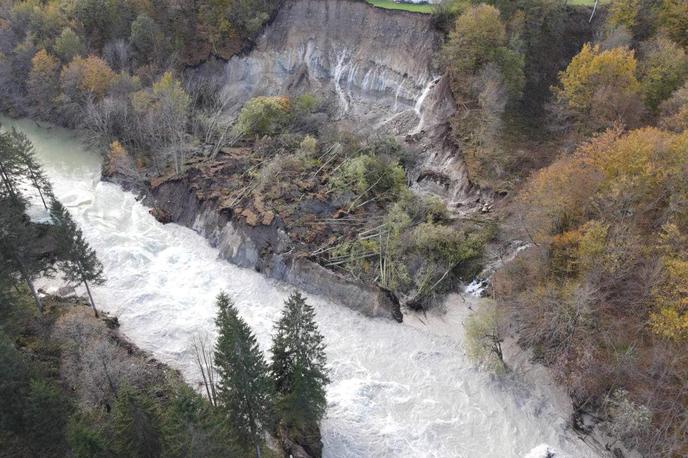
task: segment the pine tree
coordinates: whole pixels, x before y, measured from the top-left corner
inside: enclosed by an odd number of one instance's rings
[[[216,324],[220,333],[215,348],[215,362],[219,375],[218,398],[222,408],[226,409],[227,418],[237,437],[238,444],[247,449],[254,446],[257,458],[261,457],[261,444],[264,431],[272,427],[273,421],[272,396],[272,382],[269,376],[268,366],[259,348],[255,337],[244,320],[240,318],[232,302],[224,292],[217,297],[218,312]]]
[[[97,257],[95,252],[85,240],[81,231],[71,217],[69,213],[59,201],[55,200],[51,206],[51,216],[56,228],[59,250],[61,255],[58,264],[63,272],[65,280],[71,283],[83,283],[86,288],[90,302],[96,317],[98,317],[98,312],[96,308],[90,288],[89,283],[98,285],[104,283],[103,267]]]
[[[25,177],[38,192],[45,209],[48,210],[48,202],[52,202],[54,198],[52,190],[52,186],[39,164],[35,158],[33,150],[33,146],[25,134],[13,129],[10,135],[15,149],[16,159],[21,170],[21,174]]]
[[[157,406],[146,393],[139,392],[127,386],[123,386],[118,391],[114,409],[114,421],[115,437],[114,445],[120,456],[149,458],[160,456],[162,451],[161,434],[161,423],[160,414]]]
[[[5,195],[16,201],[23,201],[20,191],[17,188],[17,183],[21,178],[21,162],[17,153],[17,149],[12,137],[9,133],[0,131],[0,178],[2,181],[2,187],[0,190],[4,196]]]
[[[278,398],[277,404],[280,417],[289,426],[303,431],[317,425],[324,415],[326,408],[326,396],[325,387],[329,382],[326,366],[326,360],[324,340],[317,327],[314,308],[305,302],[305,298],[298,292],[294,292],[286,301],[282,315],[276,326],[276,333],[273,339],[271,373],[275,381]]]
[[[163,456],[174,457],[228,457],[241,456],[242,452],[233,441],[232,433],[223,417],[223,413],[190,387],[182,383],[175,390],[165,408],[162,419],[163,441]]]
[[[17,184],[27,180],[37,187],[45,205],[44,196],[52,198],[51,186],[33,156],[31,144],[25,136],[13,130],[12,132],[0,131],[0,204],[0,296],[5,295],[10,287],[16,287],[16,280],[20,278],[25,281],[40,311],[42,311],[42,303],[33,283],[35,277],[50,270],[51,266],[47,257],[35,255],[32,248],[38,235],[36,225],[31,223],[26,215],[27,202]]]
[[[42,302],[33,283],[36,277],[51,270],[51,266],[48,258],[43,256],[37,256],[32,251],[33,243],[38,236],[35,225],[31,224],[25,213],[25,204],[21,197],[17,198],[5,193],[0,193],[0,285],[3,289],[2,295],[6,294],[9,287],[16,287],[19,279],[25,282],[35,301],[39,312],[42,312]]]

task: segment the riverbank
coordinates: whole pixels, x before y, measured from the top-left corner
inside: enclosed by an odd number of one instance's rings
[[[401,323],[403,319],[398,300],[388,292],[374,285],[365,284],[323,267],[309,259],[303,248],[292,241],[280,216],[264,208],[261,202],[254,201],[248,209],[230,205],[202,185],[211,181],[220,182],[233,178],[207,175],[209,169],[216,172],[231,167],[232,157],[221,152],[215,160],[204,163],[191,161],[188,171],[180,176],[141,178],[130,164],[116,164],[123,159],[110,157],[104,169],[104,178],[141,195],[144,203],[152,208],[151,214],[162,223],[176,223],[194,230],[207,239],[212,246],[218,249],[224,259],[238,266],[255,270],[270,278],[295,286],[311,294],[320,295],[368,316],[392,318]]]
[[[418,328],[380,318],[370,318],[312,294],[307,298],[316,308],[318,324],[325,338],[332,382],[327,391],[328,413],[322,424],[324,457],[397,456],[480,456],[521,457],[544,442],[560,452],[560,456],[589,457],[598,456],[569,430],[566,418],[538,386],[530,386],[528,393],[507,391],[502,383],[476,369],[463,353],[462,342]],[[38,157],[54,185],[56,195],[66,205],[103,262],[108,282],[92,291],[101,309],[119,317],[121,332],[143,349],[181,372],[188,383],[195,385],[201,377],[193,362],[192,342],[199,336],[214,340],[214,296],[223,289],[234,298],[242,317],[252,326],[262,349],[268,350],[274,321],[291,286],[272,281],[256,272],[228,264],[199,234],[175,224],[161,225],[135,197],[113,184],[99,181],[101,162],[98,154],[83,147],[75,133],[58,128],[42,129],[29,121],[4,122],[23,130],[35,144]],[[450,321],[446,326],[461,330],[461,322]]]

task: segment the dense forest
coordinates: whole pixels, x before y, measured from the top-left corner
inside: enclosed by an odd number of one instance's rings
[[[580,412],[594,412],[607,420],[609,432],[617,440],[650,456],[682,456],[687,452],[686,341],[688,325],[685,283],[686,196],[685,189],[688,146],[686,134],[688,59],[686,52],[688,5],[684,2],[613,1],[602,13],[603,20],[590,41],[584,44],[558,74],[535,69],[544,69],[543,40],[558,28],[531,28],[544,13],[548,26],[559,16],[556,5],[531,10],[533,2],[470,6],[455,4],[459,14],[445,46],[447,68],[456,82],[454,94],[474,109],[464,111],[456,122],[474,178],[488,186],[509,191],[514,196],[501,216],[501,236],[518,233],[529,245],[494,276],[490,292],[496,303],[473,321],[468,329],[477,338],[478,355],[502,358],[498,343],[511,323],[522,346],[532,349],[535,359],[548,365],[568,390]],[[531,121],[548,127],[534,134]],[[531,169],[547,165],[531,175]]]
[[[107,156],[104,174],[153,187],[185,176],[198,193],[254,224],[270,224],[277,216],[304,255],[327,268],[384,289],[409,309],[429,309],[482,270],[487,248],[522,239],[524,249],[495,272],[488,290],[490,302],[467,322],[468,353],[491,368],[505,369],[501,344],[509,334],[550,370],[571,395],[579,419],[585,413],[596,416],[611,439],[650,457],[688,455],[688,217],[688,3],[682,0],[613,0],[594,10],[557,0],[478,1],[446,0],[433,8],[432,24],[445,38],[435,57],[438,70],[448,78],[457,110],[449,120],[451,141],[460,152],[472,184],[495,198],[497,210],[458,219],[438,196],[415,193],[406,176],[418,159],[397,137],[360,135],[333,127],[333,102],[313,93],[254,98],[245,104],[235,120],[224,115],[220,81],[191,71],[202,64],[222,62],[249,49],[283,2],[266,0],[173,1],[161,0],[0,0],[0,111],[85,130],[91,143]],[[197,349],[205,383],[203,397],[184,386],[177,374],[148,362],[119,337],[109,320],[95,320],[82,306],[41,299],[31,280],[59,270],[71,284],[97,284],[105,280],[97,259],[62,205],[55,200],[25,138],[15,132],[0,137],[2,245],[0,351],[2,404],[0,438],[13,456],[133,456],[216,456],[273,453],[263,442],[267,434],[319,456],[319,420],[324,416],[327,375],[322,344],[311,307],[297,293],[288,300],[275,332],[271,363],[263,357],[250,330],[226,294],[217,296],[219,343]],[[30,183],[40,194],[53,225],[30,222],[18,181]],[[303,196],[317,196],[337,216],[323,220],[302,209]],[[123,366],[133,358],[142,370],[132,373]],[[26,247],[47,245],[49,249],[37,253]]]

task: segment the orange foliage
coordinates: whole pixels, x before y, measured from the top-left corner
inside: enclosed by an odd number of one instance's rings
[[[74,75],[77,79],[77,86],[81,91],[92,94],[97,98],[102,98],[108,91],[112,82],[115,77],[115,73],[104,60],[96,56],[90,56],[84,59],[77,55],[63,71],[63,80],[65,79],[65,75],[69,74]]]

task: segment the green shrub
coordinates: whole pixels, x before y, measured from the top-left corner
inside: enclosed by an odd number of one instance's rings
[[[96,415],[88,412],[79,412],[70,418],[67,430],[67,440],[70,448],[75,457],[80,458],[88,458],[96,456],[103,456],[108,449],[106,440],[101,429],[97,426],[106,420],[96,417]]]
[[[234,128],[236,134],[246,136],[255,136],[274,135],[279,133],[286,128],[291,119],[291,106],[289,98],[280,96],[278,97],[258,97],[250,100],[245,104],[240,113]]]
[[[490,303],[482,305],[466,319],[465,325],[466,350],[469,357],[477,363],[486,368],[500,373],[506,369],[501,346],[506,332],[506,325],[507,321],[502,310],[498,308],[495,304]]]
[[[362,237],[341,243],[330,255],[329,265],[343,268],[356,277],[373,281],[407,299],[408,304],[413,307],[426,307],[436,298],[446,293],[457,280],[466,280],[480,268],[479,262],[482,256],[484,245],[492,235],[492,228],[462,229],[446,225],[446,208],[439,198],[416,196],[406,191],[399,200],[390,206],[377,233],[373,230],[365,231]]]
[[[363,154],[346,160],[339,169],[331,181],[333,188],[339,191],[353,191],[359,199],[371,198],[383,201],[393,200],[406,190],[406,178],[403,168],[395,161],[384,160],[382,157]]]

